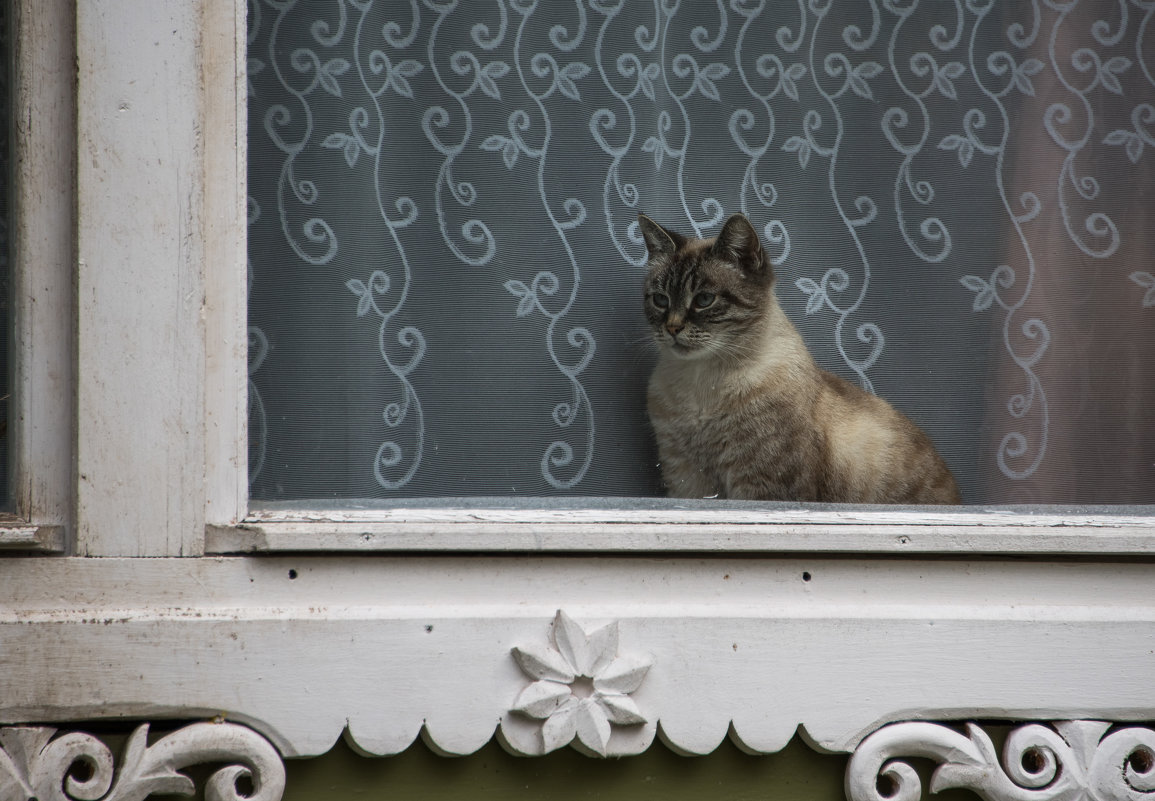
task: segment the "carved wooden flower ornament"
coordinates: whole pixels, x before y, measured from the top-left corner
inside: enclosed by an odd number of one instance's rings
[[[552,638],[555,648],[513,647],[512,655],[524,672],[536,681],[521,691],[511,710],[543,721],[542,734],[546,753],[571,743],[576,736],[579,743],[599,755],[605,756],[612,725],[641,725],[647,721],[629,695],[639,687],[652,663],[649,657],[634,655],[622,656],[618,654],[618,625],[616,621],[588,633],[560,609],[553,622]]]

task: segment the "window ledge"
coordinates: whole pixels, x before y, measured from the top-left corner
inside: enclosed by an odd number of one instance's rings
[[[209,526],[205,538],[210,553],[379,551],[590,552],[700,552],[941,554],[1130,555],[1155,553],[1155,507],[973,507],[966,510],[777,505],[728,503],[712,506],[707,502],[603,501],[581,505],[517,506],[510,502],[395,508],[349,508],[321,511],[285,508],[256,511],[237,526]]]
[[[10,551],[15,550],[54,553],[64,552],[64,526],[54,525],[36,525],[20,521],[0,520],[0,551]]]

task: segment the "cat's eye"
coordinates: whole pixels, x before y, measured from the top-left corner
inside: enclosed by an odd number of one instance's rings
[[[669,297],[662,293],[653,293],[651,296],[651,300],[655,307],[661,309],[665,309],[669,307]]]
[[[716,301],[716,296],[714,293],[706,292],[700,292],[694,296],[693,304],[696,309],[704,309],[712,305]]]

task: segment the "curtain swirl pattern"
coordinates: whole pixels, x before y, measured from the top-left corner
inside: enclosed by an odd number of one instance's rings
[[[1155,503],[1155,4],[1154,0],[486,0],[249,0],[250,474],[253,502],[479,495],[661,495],[643,395],[654,355],[640,310],[645,251],[636,221],[639,212],[688,235],[713,236],[730,213],[745,213],[760,232],[777,274],[776,293],[821,365],[887,398],[927,430],[954,471],[968,503]]]

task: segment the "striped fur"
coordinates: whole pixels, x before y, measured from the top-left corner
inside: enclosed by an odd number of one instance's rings
[[[659,349],[659,360],[648,386],[648,412],[657,437],[663,478],[670,496],[855,503],[959,504],[957,483],[925,433],[887,402],[816,366],[794,325],[784,315],[773,292],[774,273],[752,226],[742,215],[731,216],[715,240],[687,239],[640,215],[639,222],[650,255],[645,294],[645,311]]]

